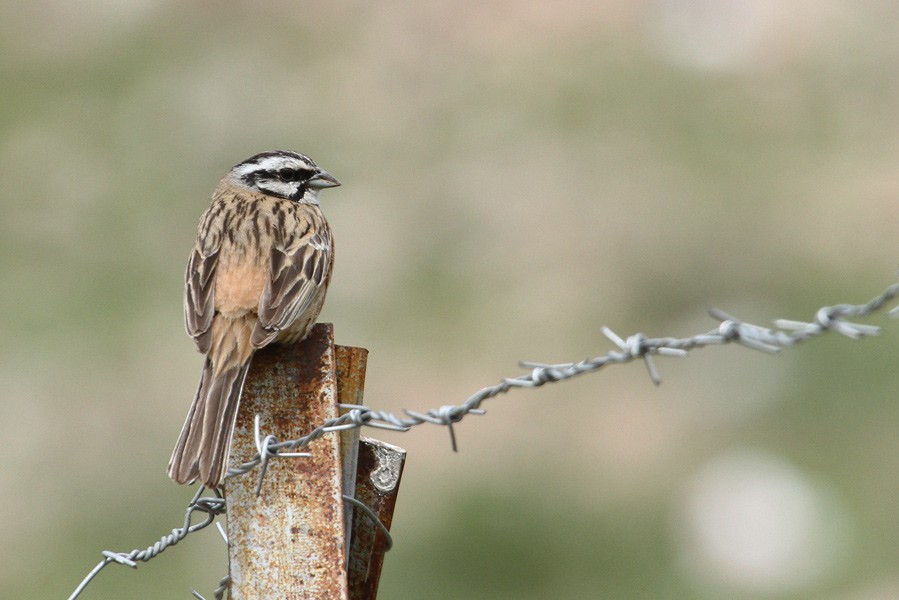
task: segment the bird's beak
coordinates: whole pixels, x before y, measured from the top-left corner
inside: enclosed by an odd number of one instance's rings
[[[342,184],[337,179],[325,171],[321,171],[311,178],[308,182],[309,187],[316,189],[321,189],[339,186]]]

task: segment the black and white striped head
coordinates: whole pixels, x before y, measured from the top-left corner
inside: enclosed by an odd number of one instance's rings
[[[330,174],[320,168],[308,156],[290,151],[277,150],[258,154],[240,163],[232,168],[229,175],[233,183],[269,195],[305,203],[318,204],[318,193],[321,189],[338,186],[340,182]]]

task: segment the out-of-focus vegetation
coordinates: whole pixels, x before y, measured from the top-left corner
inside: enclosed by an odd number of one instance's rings
[[[143,547],[179,524],[192,490],[172,485],[163,472],[199,375],[200,359],[181,327],[182,272],[198,219],[216,182],[231,165],[263,149],[286,148],[307,152],[345,184],[322,195],[337,241],[336,270],[323,318],[335,322],[339,342],[371,349],[366,399],[373,407],[421,409],[464,400],[473,390],[518,372],[517,360],[567,361],[607,351],[603,323],[622,334],[689,335],[712,327],[704,311],[710,304],[753,321],[810,317],[821,304],[866,301],[893,279],[899,218],[899,53],[896,3],[725,1],[406,3],[192,3],[42,0],[0,5],[0,208],[3,446],[0,587],[8,598],[64,598],[107,549]],[[656,390],[637,364],[491,401],[488,414],[457,425],[461,452],[451,453],[446,432],[433,427],[384,437],[410,451],[381,593],[383,598],[882,599],[899,597],[897,326],[878,318],[885,335],[862,343],[827,338],[772,358],[736,348],[707,349],[684,361],[658,360],[664,383]],[[209,596],[225,569],[225,550],[210,529],[135,571],[110,566],[83,598],[186,598],[192,586]]]

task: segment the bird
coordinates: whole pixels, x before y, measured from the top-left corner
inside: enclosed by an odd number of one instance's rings
[[[168,475],[179,484],[200,481],[208,487],[218,487],[224,480],[242,387],[255,351],[272,343],[296,343],[307,337],[321,310],[332,273],[334,250],[332,233],[319,205],[319,191],[342,184],[305,154],[282,150],[259,153],[234,166],[220,181],[213,194],[211,204],[200,218],[197,240],[190,254],[185,274],[184,308],[185,328],[205,358],[199,385],[167,468]]]

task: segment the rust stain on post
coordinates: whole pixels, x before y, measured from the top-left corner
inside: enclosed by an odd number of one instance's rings
[[[337,345],[335,349],[337,368],[337,383],[338,403],[345,404],[363,404],[363,399],[368,350],[363,348],[343,346]],[[360,433],[359,427],[340,432],[340,441],[343,476],[342,488],[344,495],[355,498],[355,484]],[[344,516],[346,532],[346,547],[350,545],[350,533],[354,512],[352,505],[344,504]],[[341,414],[347,411],[340,409]]]
[[[390,530],[406,455],[405,450],[378,440],[362,437],[360,441],[356,485],[356,499],[370,507],[386,528]],[[386,549],[386,538],[367,516],[357,511],[352,526],[352,544],[350,550],[348,580],[351,600],[375,600]]]
[[[337,345],[335,349],[337,359],[338,379],[338,392],[339,402],[347,404],[361,404],[363,399],[368,350],[364,348],[343,346]]]
[[[342,495],[339,436],[327,435],[312,442],[306,449],[314,455],[308,458],[279,458],[271,461],[259,497],[255,492],[258,470],[226,481],[231,592],[233,600],[306,599],[347,599],[345,557],[346,553]],[[329,324],[317,324],[303,343],[287,346],[271,346],[256,352],[245,384],[230,458],[232,466],[249,460],[256,452],[253,433],[253,421],[256,414],[260,415],[264,435],[273,434],[281,441],[302,437],[325,420],[337,416],[337,387],[333,327]]]

